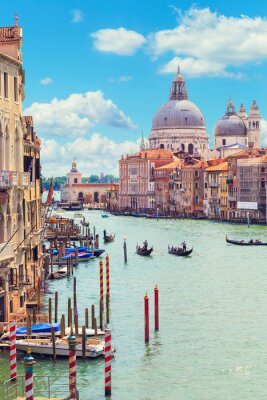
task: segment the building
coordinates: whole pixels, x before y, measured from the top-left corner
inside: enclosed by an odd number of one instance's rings
[[[79,201],[83,203],[92,204],[103,204],[107,205],[109,199],[112,197],[113,208],[118,208],[118,203],[116,205],[116,197],[118,202],[118,189],[119,185],[113,182],[107,183],[82,183],[82,174],[78,171],[77,166],[77,162],[73,160],[71,170],[67,174],[67,183],[61,187],[61,202],[72,202]],[[113,192],[111,197],[111,191]]]
[[[205,169],[205,182],[207,182],[207,192],[208,210],[207,217],[217,219],[222,219],[226,218],[227,212],[227,189],[228,167],[228,162],[223,162],[209,167]]]
[[[261,118],[258,107],[255,100],[253,102],[250,109],[250,113],[248,116],[243,104],[241,104],[239,111],[236,113],[234,104],[231,97],[228,102],[225,114],[216,124],[214,130],[215,148],[220,152],[220,156],[224,157],[237,152],[240,150],[248,148],[260,148],[260,135],[261,131],[260,126],[260,122]]]
[[[126,210],[146,210],[155,209],[155,171],[156,169],[173,161],[172,152],[168,149],[151,149],[149,150],[142,150],[137,153],[132,155],[122,156],[119,162],[119,175],[120,179],[119,184],[119,194],[120,208]]]
[[[157,111],[153,119],[151,132],[149,138],[149,145],[150,149],[160,149],[181,150],[192,154],[204,156],[208,155],[208,150],[209,140],[203,115],[199,109],[188,97],[185,81],[178,67],[178,72],[173,80],[168,101],[161,106]]]
[[[34,249],[33,243],[36,239],[36,233],[40,226],[40,187],[38,175],[41,165],[34,161],[40,158],[40,142],[33,138],[29,141],[27,123],[22,117],[22,104],[24,97],[24,74],[21,49],[22,43],[22,30],[16,18],[14,26],[0,28],[0,268],[0,322],[8,321],[11,316],[26,312],[26,301],[34,294],[35,286],[33,282],[32,267],[33,259],[38,259],[40,247],[37,239],[36,244],[38,250]],[[36,153],[29,164],[28,156],[31,157],[32,152]],[[35,272],[40,275],[41,266]]]

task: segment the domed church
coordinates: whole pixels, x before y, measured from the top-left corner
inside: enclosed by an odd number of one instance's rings
[[[261,118],[258,107],[255,100],[253,102],[251,106],[249,115],[246,114],[246,109],[242,103],[237,113],[231,97],[228,102],[225,114],[216,124],[214,130],[215,148],[225,155],[230,152],[236,151],[243,148],[260,148],[260,122]]]
[[[149,137],[149,147],[152,149],[159,149],[182,150],[188,153],[201,156],[208,149],[209,139],[206,129],[205,122],[202,113],[196,105],[188,99],[187,91],[184,79],[180,72],[180,67],[177,73],[173,80],[168,101],[161,106],[156,113],[153,119],[151,133]]]

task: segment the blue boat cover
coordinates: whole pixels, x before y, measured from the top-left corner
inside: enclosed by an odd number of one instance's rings
[[[32,328],[31,326],[32,333],[47,333],[51,332],[51,327],[53,327],[55,328],[55,332],[58,332],[60,329],[60,324],[58,323],[54,323],[50,324],[46,323],[39,323],[41,324],[32,325]],[[16,334],[19,335],[27,334],[27,326],[25,326],[16,329]]]

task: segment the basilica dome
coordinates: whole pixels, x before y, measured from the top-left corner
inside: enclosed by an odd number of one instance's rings
[[[247,129],[245,124],[242,118],[238,115],[237,115],[235,111],[233,102],[230,99],[227,105],[227,107],[226,112],[222,119],[219,120],[216,124],[214,129],[214,133],[215,137],[219,137],[221,136],[225,137],[230,136],[238,137],[247,135]]]
[[[151,131],[149,139],[150,148],[168,148],[174,150],[182,150],[191,154],[200,155],[204,150],[208,148],[208,141],[209,141],[203,116],[198,107],[188,99],[188,96],[185,81],[178,67],[178,71],[176,75],[173,79],[169,97],[169,100],[162,105],[156,112],[153,119]]]
[[[186,128],[205,127],[204,119],[200,110],[195,104],[188,100],[169,100],[160,107],[156,113],[153,120],[152,125],[152,129],[176,128],[181,127]]]

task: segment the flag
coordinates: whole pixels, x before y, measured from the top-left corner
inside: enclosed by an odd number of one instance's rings
[[[53,185],[52,178],[50,182],[49,190],[46,202],[46,205],[52,205],[53,199]]]

